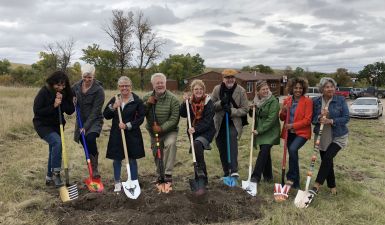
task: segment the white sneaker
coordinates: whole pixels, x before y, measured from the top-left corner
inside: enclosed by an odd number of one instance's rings
[[[120,183],[115,183],[115,187],[114,185],[115,189],[114,187],[114,192],[120,192],[122,188],[122,184],[119,182]]]

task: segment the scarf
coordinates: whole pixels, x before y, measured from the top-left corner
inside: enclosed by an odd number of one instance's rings
[[[193,128],[197,122],[201,120],[205,104],[206,98],[207,95],[203,95],[201,98],[197,98],[193,95],[191,102],[192,110],[195,116],[192,122],[192,123]]]
[[[253,101],[256,106],[256,108],[260,108],[266,101],[272,97],[272,93],[273,92],[269,91],[268,95],[265,97],[260,98],[258,94],[256,94],[254,99]]]
[[[220,91],[219,96],[220,94],[220,99],[222,99],[225,94],[228,96],[229,96],[229,101],[228,103],[232,102],[231,101],[230,98],[232,98],[233,93],[236,87],[237,87],[237,83],[234,83],[233,87],[229,89],[226,86],[224,82],[221,83]]]

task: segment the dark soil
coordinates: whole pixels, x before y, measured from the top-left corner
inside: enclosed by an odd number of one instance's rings
[[[168,194],[159,194],[152,183],[155,177],[141,177],[141,184],[142,192],[138,199],[135,200],[129,199],[122,191],[119,195],[113,192],[112,182],[108,182],[104,183],[106,190],[102,193],[91,193],[86,189],[79,190],[79,198],[73,201],[66,203],[60,203],[55,207],[52,208],[53,212],[59,219],[59,224],[67,224],[71,225],[78,224],[86,225],[107,224],[188,224],[227,223],[237,221],[240,223],[257,219],[261,217],[260,209],[261,201],[260,197],[252,197],[240,188],[230,188],[221,183],[220,179],[215,179],[211,180],[206,194],[198,197],[191,192],[188,188],[188,182],[181,180],[178,182],[180,186],[174,187],[174,190]]]

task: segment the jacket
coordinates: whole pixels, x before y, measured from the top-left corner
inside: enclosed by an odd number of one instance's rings
[[[141,158],[145,156],[143,141],[142,135],[140,127],[144,120],[144,107],[143,102],[136,94],[132,93],[134,100],[130,102],[125,105],[122,111],[122,119],[124,124],[130,122],[133,127],[129,130],[125,129],[124,132],[126,140],[127,149],[128,153],[128,157],[133,159],[137,159]],[[121,160],[125,158],[123,146],[122,142],[121,129],[119,128],[119,124],[118,109],[112,111],[110,107],[116,101],[114,96],[107,104],[104,110],[103,115],[107,120],[112,119],[112,125],[109,138],[107,149],[106,157],[110,159],[117,160]]]
[[[328,119],[333,119],[332,130],[332,136],[333,138],[342,136],[348,134],[347,124],[349,121],[349,110],[346,102],[344,96],[338,96],[334,95],[328,107],[329,113]],[[313,132],[317,134],[319,133],[320,124],[319,121],[319,117],[321,113],[322,103],[322,96],[313,99],[313,111],[312,124],[315,125]]]
[[[311,137],[311,125],[313,109],[313,103],[311,99],[307,97],[303,96],[301,96],[298,102],[294,115],[293,128],[294,130],[296,135],[302,137],[306,139],[310,139]],[[283,105],[286,106],[292,106],[292,102],[293,96],[289,96],[284,100]],[[285,121],[284,126],[286,123],[286,118],[287,112],[285,111],[281,111],[280,116],[281,121]],[[283,125],[282,132],[281,138],[285,138],[284,136],[286,135],[286,131]]]

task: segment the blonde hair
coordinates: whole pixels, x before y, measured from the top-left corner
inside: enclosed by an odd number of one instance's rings
[[[268,84],[266,80],[258,80],[256,83],[256,91],[259,92],[259,91],[262,87],[266,85],[267,87],[268,85]]]
[[[190,87],[191,93],[196,85],[197,87],[197,85],[202,87],[205,93],[206,89],[205,85],[203,81],[199,79],[194,79],[190,85]]]

